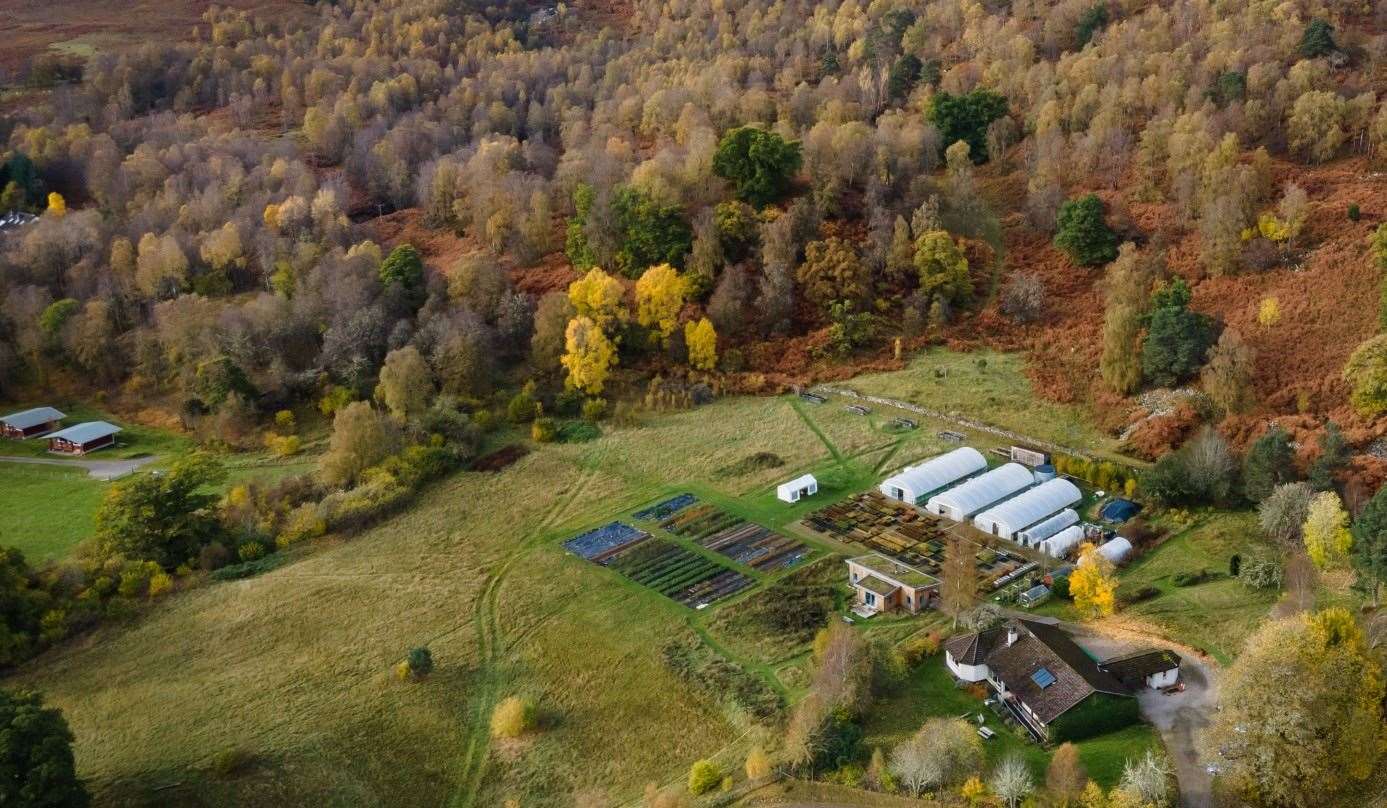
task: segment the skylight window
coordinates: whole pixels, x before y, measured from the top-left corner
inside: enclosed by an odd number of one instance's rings
[[[1055,683],[1057,680],[1054,674],[1046,668],[1042,667],[1031,674],[1032,679],[1039,688],[1044,689]]]

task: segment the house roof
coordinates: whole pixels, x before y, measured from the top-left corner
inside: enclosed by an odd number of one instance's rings
[[[944,645],[957,664],[986,664],[1007,689],[1030,708],[1041,722],[1048,724],[1095,692],[1130,697],[1130,691],[1112,675],[1105,671],[1064,632],[1055,626],[1015,617],[998,626],[979,633],[952,638]],[[1016,630],[1016,640],[1007,646],[1009,630]],[[1051,676],[1034,676],[1044,668]],[[1044,686],[1039,683],[1052,677],[1054,681]]]
[[[1128,686],[1141,685],[1148,676],[1180,667],[1181,659],[1176,652],[1166,649],[1147,649],[1111,658],[1099,664],[1101,668]]]
[[[889,582],[874,575],[865,575],[857,581],[856,586],[860,587],[883,597],[888,596],[900,588],[898,585]]]
[[[862,567],[882,578],[915,589],[932,586],[940,582],[937,578],[877,553],[850,558],[849,563]]]
[[[61,439],[77,444],[85,444],[121,432],[121,428],[103,421],[94,421],[76,425],[48,435],[48,439]]]
[[[13,413],[0,417],[0,422],[17,429],[26,429],[60,420],[64,417],[64,413],[52,407],[43,406]]]

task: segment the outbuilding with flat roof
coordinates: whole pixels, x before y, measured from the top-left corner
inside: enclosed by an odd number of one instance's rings
[[[49,451],[57,454],[81,455],[114,445],[116,434],[122,431],[118,426],[102,421],[97,421],[79,424],[48,435]]]
[[[13,413],[0,417],[0,435],[14,439],[23,439],[45,435],[60,428],[61,421],[66,415],[53,407],[44,406]]]
[[[940,582],[937,578],[877,553],[872,553],[847,560],[851,582],[859,605],[857,612],[867,617],[881,611],[902,610],[915,614],[922,610],[938,591]]]

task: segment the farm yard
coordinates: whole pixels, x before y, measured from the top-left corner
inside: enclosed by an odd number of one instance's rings
[[[803,523],[811,530],[862,546],[933,576],[939,578],[947,532],[966,528],[932,516],[872,490],[831,505],[808,516]],[[998,546],[979,546],[976,557],[982,591],[990,591],[1004,587],[1039,566],[1020,554]],[[965,531],[962,537],[976,544],[977,531]]]

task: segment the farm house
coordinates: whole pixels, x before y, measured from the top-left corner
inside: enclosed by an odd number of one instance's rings
[[[987,469],[987,463],[982,454],[972,447],[961,447],[912,467],[907,467],[883,482],[879,487],[881,493],[891,498],[915,504],[935,493],[965,478]]]
[[[1045,540],[1038,545],[1041,551],[1055,558],[1063,558],[1082,543],[1085,537],[1085,532],[1082,526],[1076,524],[1068,527]]]
[[[1082,496],[1078,488],[1066,480],[1054,479],[1031,489],[977,516],[974,521],[975,526],[983,532],[1014,541],[1022,530],[1080,501]]]
[[[1079,514],[1071,508],[1066,509],[1019,533],[1017,539],[1023,546],[1038,547],[1046,540],[1068,527],[1079,523]]]
[[[115,435],[121,431],[120,427],[101,421],[79,424],[48,435],[49,451],[54,453],[76,455],[81,455],[114,445]]]
[[[794,503],[805,497],[815,495],[818,491],[818,481],[812,474],[805,474],[793,480],[780,484],[777,488],[777,496],[779,500],[788,503]]]
[[[926,509],[932,513],[958,521],[962,521],[999,502],[1020,492],[1034,484],[1034,477],[1028,469],[1018,463],[1008,463],[934,496],[927,501]]]
[[[24,439],[43,435],[59,429],[61,420],[65,417],[64,413],[54,408],[45,406],[22,411],[0,417],[0,436],[16,439]]]

